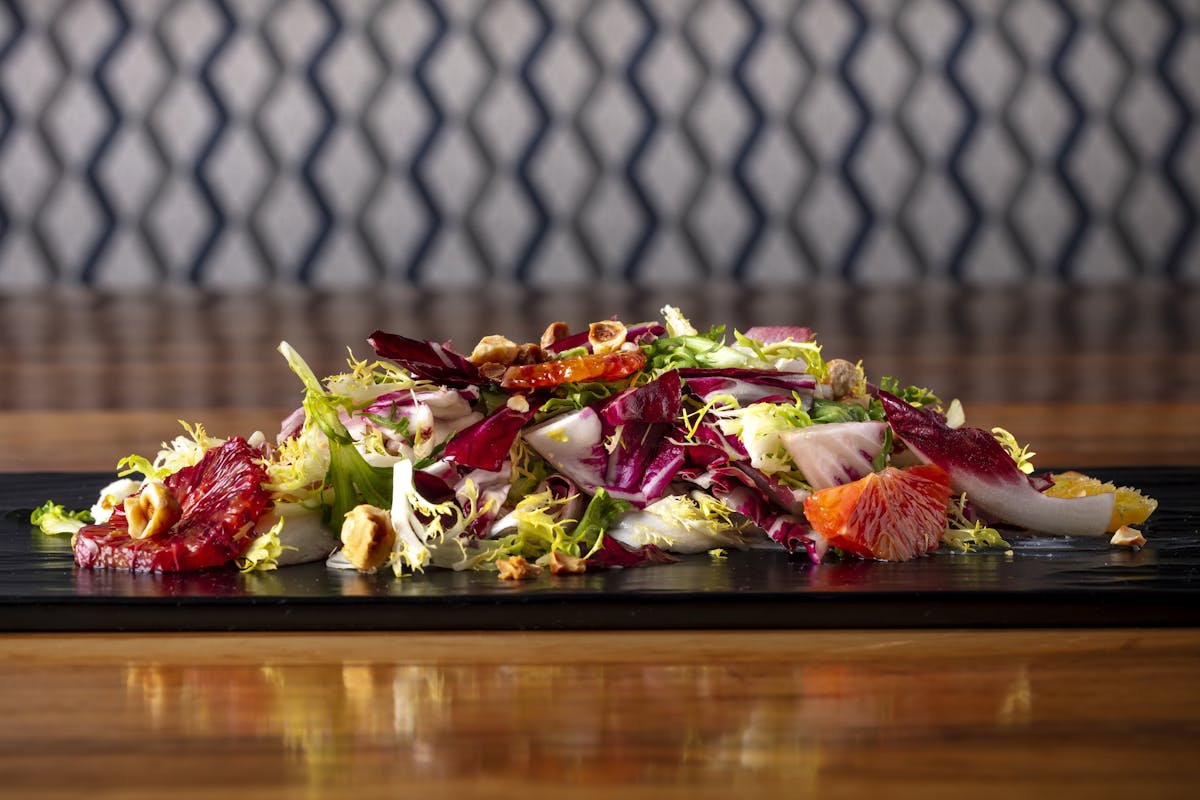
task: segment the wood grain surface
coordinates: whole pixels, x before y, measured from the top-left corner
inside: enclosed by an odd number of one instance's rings
[[[821,797],[1191,797],[1200,777],[1195,751],[1200,702],[1194,683],[1200,661],[1200,632],[1164,630],[729,633],[297,635],[13,636],[0,643],[0,776],[1,797],[94,797],[259,798],[322,797]]]
[[[293,797],[933,797],[1192,797],[1200,783],[1200,630],[1071,629],[1049,630],[505,633],[261,635],[2,635],[0,644],[0,797],[288,798]],[[205,422],[214,433],[271,431],[299,398],[298,386],[273,348],[285,338],[323,374],[338,370],[346,350],[376,327],[463,344],[492,331],[533,339],[546,322],[563,318],[576,327],[615,313],[626,319],[652,319],[663,302],[676,302],[699,324],[809,323],[830,354],[862,359],[870,375],[894,374],[964,400],[971,424],[1005,426],[1037,449],[1039,463],[1067,466],[1200,464],[1200,305],[1195,290],[1146,284],[1080,291],[1058,286],[999,291],[948,289],[851,291],[841,286],[782,292],[712,288],[669,293],[598,287],[595,292],[522,296],[514,292],[414,294],[397,289],[334,296],[291,291],[213,296],[182,290],[140,297],[61,291],[0,299],[0,471],[106,470],[129,452],[150,452],[178,432],[176,418]]]

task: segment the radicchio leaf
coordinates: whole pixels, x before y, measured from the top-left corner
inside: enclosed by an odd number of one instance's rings
[[[767,344],[783,342],[790,339],[796,342],[809,342],[813,337],[812,331],[809,327],[793,326],[754,326],[745,331],[743,335],[751,339]]]
[[[460,431],[447,442],[444,452],[445,456],[464,466],[493,471],[500,469],[523,426],[531,420],[542,403],[536,401],[531,403],[526,411],[516,411],[506,406],[499,409],[483,419]]]
[[[799,373],[739,368],[683,368],[678,371],[690,391],[706,402],[719,393],[732,395],[739,404],[744,405],[760,401],[793,402],[793,394],[798,394],[805,409],[810,407],[816,384],[815,377],[806,373]]]
[[[1000,521],[1050,535],[1104,535],[1115,503],[1115,494],[1110,493],[1076,498],[1055,498],[1040,492],[990,432],[979,428],[965,427],[951,429],[938,415],[915,407],[891,393],[872,387],[871,393],[880,400],[893,431],[923,462],[937,464],[948,473],[954,492],[963,493],[986,515]]]
[[[741,470],[742,464],[733,464],[695,477],[693,483],[709,491],[731,509],[751,520],[771,538],[790,552],[794,552],[802,545],[813,563],[819,563],[828,549],[824,539],[789,510],[795,503],[794,497],[788,504],[780,504],[782,497],[774,496],[769,487],[755,480],[752,469]]]
[[[867,421],[863,422],[838,422],[813,425],[780,434],[780,440],[807,482],[816,490],[852,482],[872,472],[874,460],[883,450],[887,425],[883,422]]]
[[[474,364],[448,346],[429,341],[421,341],[378,330],[367,339],[378,355],[393,361],[417,378],[429,380],[447,387],[458,388],[489,383]]]
[[[524,439],[540,455],[558,471],[573,481],[583,490],[590,493],[604,483],[609,455],[604,446],[604,431],[602,421],[597,411],[592,407],[586,407],[550,419],[525,430]]]
[[[682,395],[682,386],[680,372],[672,370],[664,373],[658,378],[642,386],[624,390],[606,402],[601,410],[601,415],[607,423],[614,426],[631,422],[660,423],[674,423],[680,414]]]
[[[678,372],[670,371],[646,385],[624,391],[606,403],[600,411],[602,419],[617,432],[617,445],[610,454],[606,474],[606,483],[614,491],[640,506],[660,496],[683,461],[683,450],[675,445],[662,446],[663,440],[672,429],[679,415],[682,397],[682,386]]]
[[[637,548],[628,548],[612,537],[604,536],[596,550],[586,558],[588,568],[634,567],[658,563],[672,563],[679,560],[651,543]]]

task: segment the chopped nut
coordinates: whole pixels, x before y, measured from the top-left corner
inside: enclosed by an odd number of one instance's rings
[[[554,550],[550,555],[549,560],[549,568],[552,574],[580,574],[586,572],[586,561],[584,558],[572,556]]]
[[[864,394],[865,377],[861,367],[843,359],[832,359],[827,363],[828,379],[833,400],[839,400]]]
[[[546,354],[539,345],[531,343],[520,344],[514,363],[522,365],[536,364],[546,360]]]
[[[541,348],[548,349],[554,344],[560,340],[569,336],[569,328],[566,322],[561,321],[557,321],[550,324],[545,330],[541,336],[540,343]]]
[[[512,364],[518,357],[520,347],[516,343],[501,335],[489,335],[482,338],[467,359],[474,364],[479,365],[490,363],[506,365]]]
[[[1114,534],[1110,540],[1110,544],[1116,546],[1140,547],[1146,545],[1146,540],[1140,531],[1127,525],[1120,527]]]
[[[123,505],[127,517],[129,534],[131,538],[139,540],[154,537],[167,531],[181,518],[181,507],[178,501],[166,486],[156,480],[146,484],[138,494],[125,498]]]
[[[617,351],[625,343],[627,332],[623,323],[613,320],[592,323],[589,327],[588,339],[594,354],[604,354]]]
[[[530,407],[527,398],[523,395],[516,394],[509,396],[506,402],[506,407],[511,410],[520,413],[524,413],[528,412]]]
[[[494,382],[499,382],[508,368],[508,365],[491,362],[480,364],[479,368],[480,374],[485,378]]]
[[[343,544],[341,554],[360,571],[370,572],[385,564],[396,542],[396,534],[388,513],[372,505],[361,504],[346,514],[341,528],[340,537]]]
[[[503,580],[525,580],[534,578],[541,574],[542,568],[529,562],[523,556],[514,556],[497,560],[496,565],[499,571],[499,577]]]

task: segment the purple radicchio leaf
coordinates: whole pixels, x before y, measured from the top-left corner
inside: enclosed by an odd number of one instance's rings
[[[639,482],[630,487],[622,488],[611,486],[604,487],[612,497],[626,501],[638,508],[642,508],[663,496],[684,464],[684,448],[678,445],[668,443],[659,447],[645,469]]]
[[[301,406],[289,414],[281,423],[281,429],[277,437],[277,443],[282,443],[299,435],[302,429],[306,416],[305,409]]]
[[[754,326],[745,331],[743,335],[750,339],[758,341],[764,344],[771,344],[786,341],[790,339],[797,342],[806,342],[813,339],[812,331],[809,327],[795,326]]]
[[[526,442],[559,472],[577,484],[580,489],[590,494],[599,486],[604,485],[609,455],[604,445],[604,427],[599,413],[591,406],[551,418],[526,429],[523,434]]]
[[[513,444],[524,425],[530,421],[542,404],[539,400],[530,403],[527,411],[517,411],[505,406],[500,408],[487,417],[460,431],[447,442],[443,455],[461,465],[492,471],[498,470],[507,458]]]
[[[788,510],[788,506],[780,503],[781,497],[774,496],[750,474],[756,470],[743,470],[741,464],[733,464],[697,476],[692,482],[711,493],[734,511],[748,518],[771,538],[790,552],[794,552],[802,544],[813,563],[819,563],[827,549],[823,537],[809,528],[802,519]]]
[[[638,505],[660,496],[683,461],[683,451],[672,444],[665,448],[661,444],[676,422],[681,407],[682,387],[678,374],[672,371],[641,387],[626,390],[604,404],[600,411],[601,418],[617,432],[617,444],[609,456],[605,479],[608,487]]]
[[[586,560],[588,568],[634,567],[659,563],[672,563],[678,561],[678,558],[667,553],[657,546],[650,544],[635,548],[628,547],[612,537],[603,536],[596,551],[590,554]]]
[[[815,377],[806,373],[736,368],[684,368],[678,370],[689,390],[706,402],[718,394],[729,394],[742,405],[763,401],[776,402],[794,402],[793,394],[799,395],[804,409],[810,408],[816,385]]]
[[[672,370],[665,373],[655,380],[640,387],[626,389],[605,402],[600,412],[605,422],[614,426],[631,422],[658,423],[673,423],[678,419],[682,402],[682,385],[679,372]]]
[[[780,441],[809,484],[816,490],[852,482],[874,471],[874,459],[883,451],[887,425],[877,421],[856,421],[815,424],[780,434]]]
[[[378,355],[394,362],[417,378],[424,379],[452,388],[483,385],[489,382],[479,372],[478,368],[463,356],[445,345],[429,341],[421,341],[377,330],[367,339]]]
[[[870,391],[880,400],[895,436],[925,463],[935,463],[948,473],[953,491],[965,494],[978,509],[990,518],[1049,535],[1104,535],[1115,503],[1115,494],[1111,493],[1075,498],[1056,498],[1043,494],[1019,468],[1005,449],[988,431],[974,427],[951,428],[936,414],[915,407],[898,397],[873,386]]]

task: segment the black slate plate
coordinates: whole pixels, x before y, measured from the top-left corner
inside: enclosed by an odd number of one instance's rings
[[[1141,550],[1109,547],[1106,540],[1012,539],[1014,553],[940,554],[901,564],[846,561],[814,565],[773,550],[733,554],[719,563],[706,555],[686,558],[681,563],[576,576],[549,576],[522,583],[501,582],[491,573],[431,572],[397,581],[391,575],[365,576],[311,564],[244,576],[233,569],[171,575],[76,569],[66,537],[48,537],[29,526],[28,511],[48,498],[72,507],[88,507],[111,474],[0,475],[0,631],[118,631],[739,628],[1200,625],[1200,467],[1090,470],[1097,477],[1136,486],[1161,501],[1159,509],[1144,529],[1150,544]]]

